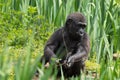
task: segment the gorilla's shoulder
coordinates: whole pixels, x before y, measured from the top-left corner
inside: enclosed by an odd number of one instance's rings
[[[60,31],[61,32],[64,28],[65,27],[61,27],[55,31],[59,31],[58,32]]]
[[[58,29],[54,32],[56,34],[57,32],[57,35],[61,35],[63,31],[64,27],[62,27]]]
[[[62,37],[63,27],[62,27],[58,29],[52,34],[52,37],[57,39],[57,38],[61,39]]]

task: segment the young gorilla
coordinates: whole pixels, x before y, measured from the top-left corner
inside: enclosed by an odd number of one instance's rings
[[[44,52],[43,59],[45,60],[45,64],[49,62],[50,63],[52,57],[54,57],[61,58],[60,63],[63,64],[62,67],[64,76],[67,77],[75,76],[80,75],[81,70],[85,69],[84,68],[84,63],[88,56],[89,51],[90,47],[89,40],[88,36],[84,30],[86,27],[86,21],[84,16],[80,13],[76,12],[77,13],[73,13],[68,16],[65,24],[64,27],[61,28],[55,32],[53,34],[47,42],[45,48],[44,47]],[[61,74],[60,69],[58,69],[58,76],[62,75]]]

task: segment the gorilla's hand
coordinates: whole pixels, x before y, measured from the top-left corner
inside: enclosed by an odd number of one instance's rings
[[[73,66],[74,62],[75,62],[75,58],[72,56],[70,56],[66,62],[66,64],[68,68],[72,66]]]

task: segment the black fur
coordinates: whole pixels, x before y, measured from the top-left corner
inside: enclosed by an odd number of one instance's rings
[[[77,13],[73,13],[68,16],[65,24],[64,27],[61,28],[53,33],[53,34],[49,39],[46,44],[44,50],[44,54],[42,59],[45,60],[45,63],[49,62],[50,64],[51,58],[51,57],[55,57],[63,59],[60,62],[64,64],[62,67],[63,69],[64,76],[67,77],[75,76],[80,75],[80,71],[84,69],[84,63],[88,56],[89,51],[90,47],[89,37],[88,36],[84,30],[86,26],[86,21],[84,16],[80,13],[76,12]],[[58,76],[62,75],[61,74],[61,73],[58,67]]]

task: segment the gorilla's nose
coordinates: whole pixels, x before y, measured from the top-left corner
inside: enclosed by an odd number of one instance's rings
[[[82,29],[79,30],[79,35],[82,36],[84,35],[84,30]]]
[[[79,32],[80,36],[83,36],[84,34],[85,33],[81,31]]]
[[[80,31],[79,31],[76,33],[80,36],[83,36],[84,34],[84,32]]]

